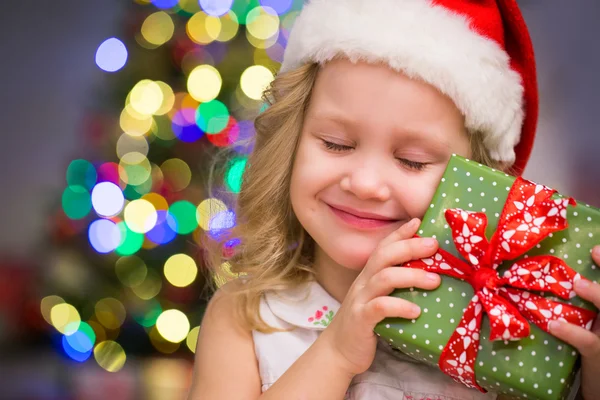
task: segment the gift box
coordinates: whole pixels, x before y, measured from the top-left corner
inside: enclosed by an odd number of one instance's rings
[[[393,347],[418,360],[436,366],[459,382],[476,389],[506,394],[515,398],[550,400],[565,399],[571,391],[578,368],[578,354],[575,349],[547,332],[547,322],[554,319],[563,319],[589,329],[598,310],[590,303],[576,296],[571,286],[580,277],[600,282],[600,270],[592,261],[591,248],[600,242],[600,210],[565,197],[544,186],[511,176],[453,154],[418,231],[419,236],[437,238],[441,249],[433,257],[404,264],[404,266],[438,272],[442,279],[439,287],[431,291],[415,288],[395,290],[390,296],[406,299],[419,305],[422,311],[418,319],[388,318],[376,325],[375,332]]]

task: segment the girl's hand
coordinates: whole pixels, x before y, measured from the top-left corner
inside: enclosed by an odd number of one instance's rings
[[[414,287],[426,289],[433,289],[440,285],[440,278],[437,274],[429,273],[419,269],[405,268],[396,266],[409,261],[429,257],[437,251],[437,240],[428,238],[413,238],[419,225],[419,219],[413,219],[382,240],[370,257],[365,266],[350,288],[340,308],[331,323],[323,332],[320,339],[326,341],[340,361],[341,368],[352,376],[366,371],[374,360],[377,340],[374,331],[375,325],[386,317],[400,317],[410,319],[416,318],[421,314],[418,306],[406,300],[388,296],[394,289]]]
[[[582,392],[584,399],[588,400],[596,399],[600,399],[600,381],[598,373],[600,370],[600,315],[593,324],[591,332],[575,325],[567,323],[554,321],[550,324],[550,331],[553,335],[575,347],[582,354]],[[600,309],[600,284],[584,279],[581,279],[575,283],[575,291],[580,297],[593,303],[596,307]],[[600,265],[600,246],[595,246],[592,253],[592,257],[596,265]]]

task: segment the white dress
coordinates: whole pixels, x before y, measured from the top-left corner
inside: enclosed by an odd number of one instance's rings
[[[260,315],[268,325],[279,328],[297,327],[294,331],[265,334],[256,331],[252,332],[262,385],[262,392],[266,391],[314,342],[340,307],[340,303],[330,295],[317,282],[311,281],[306,286],[284,293],[269,292],[260,300]],[[354,377],[346,394],[345,400],[377,400],[381,399],[400,400],[487,400],[496,399],[497,395],[491,392],[485,394],[457,383],[437,369],[416,361],[400,352],[392,349],[383,339],[379,339],[374,361],[368,370]]]

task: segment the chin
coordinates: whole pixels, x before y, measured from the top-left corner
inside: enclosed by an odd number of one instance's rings
[[[334,261],[346,268],[353,270],[362,270],[376,247],[376,243],[371,244],[364,240],[363,243],[344,243],[344,245],[331,250],[331,254]]]

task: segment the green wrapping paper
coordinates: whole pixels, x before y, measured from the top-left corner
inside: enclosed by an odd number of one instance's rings
[[[484,313],[481,329],[479,350],[475,365],[476,382],[486,390],[506,394],[515,398],[549,400],[566,399],[571,389],[578,367],[578,354],[574,348],[530,323],[530,337],[517,341],[489,341],[490,327],[488,317]],[[462,315],[474,294],[473,288],[466,282],[440,274],[442,278],[441,284],[436,290],[426,291],[415,288],[395,290],[390,296],[406,299],[419,305],[423,313],[416,319],[388,318],[376,325],[375,332],[395,348],[420,361],[437,367],[441,352],[460,321]],[[443,214],[446,209],[455,208],[486,213],[488,218],[486,237],[491,238],[515,178],[459,156],[452,156],[418,232],[421,237],[436,237],[441,248],[462,259],[454,247],[451,232]],[[579,202],[576,207],[569,207],[567,215],[568,229],[551,234],[525,255],[502,264],[498,269],[500,275],[511,266],[514,261],[524,257],[547,254],[561,258],[574,270],[590,280],[600,282],[600,269],[592,262],[591,251],[593,246],[600,243],[600,210]],[[597,311],[593,305],[578,297],[567,301],[548,294],[535,292],[554,300]]]

